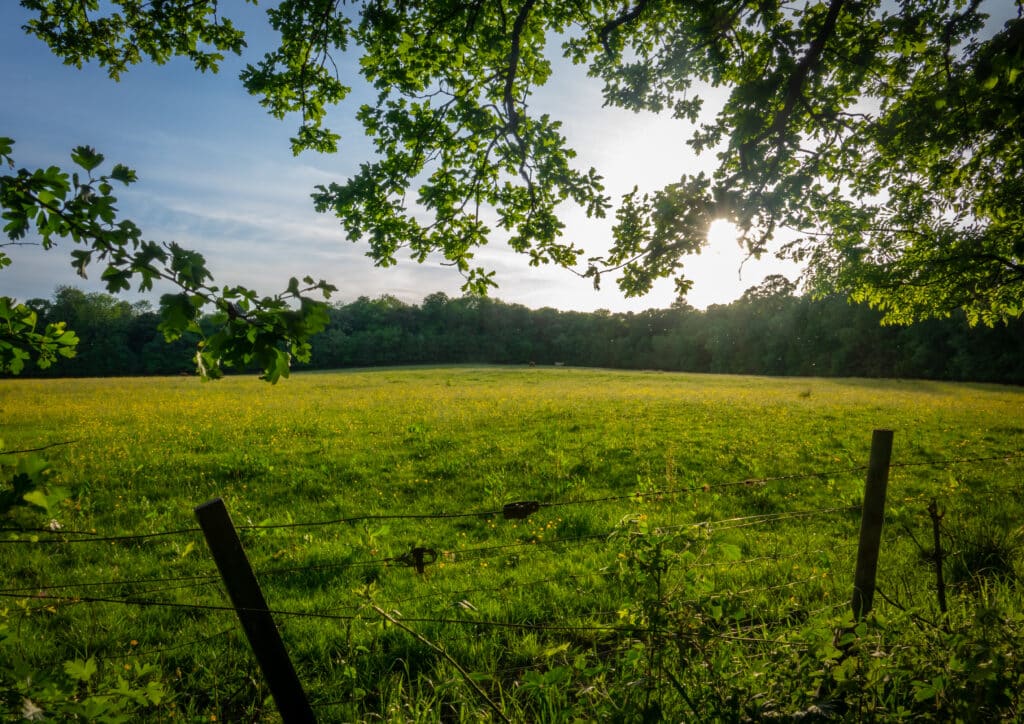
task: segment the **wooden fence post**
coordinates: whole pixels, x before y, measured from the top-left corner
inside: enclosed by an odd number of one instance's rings
[[[937,501],[933,498],[927,508],[932,522],[933,530],[933,561],[935,566],[936,586],[939,607],[943,620],[943,627],[946,632],[950,632],[946,594],[943,569],[945,555],[942,546],[941,529],[941,523],[944,516],[939,510]]]
[[[884,513],[893,438],[893,430],[874,430],[864,494],[859,542],[852,600],[853,616],[860,621],[872,608]]]
[[[270,612],[262,592],[222,499],[216,498],[195,508],[195,513],[216,563],[238,617],[285,724],[316,722],[315,717]]]

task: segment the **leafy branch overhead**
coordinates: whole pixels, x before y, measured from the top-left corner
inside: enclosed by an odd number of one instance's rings
[[[473,249],[485,243],[492,230],[481,224],[480,205],[492,206],[513,247],[531,255],[531,261],[573,265],[581,260],[579,247],[562,240],[558,209],[567,200],[598,216],[608,207],[596,171],[579,172],[555,120],[528,112],[529,93],[552,74],[559,52],[603,81],[606,104],[667,114],[699,127],[687,141],[696,151],[716,154],[717,168],[709,174],[686,174],[662,191],[629,194],[618,207],[610,251],[587,261],[583,272],[598,282],[608,272],[619,272],[619,285],[627,295],[644,294],[658,278],[675,276],[681,293],[690,287],[681,270],[683,257],[704,247],[709,223],[721,217],[738,224],[750,252],[760,255],[781,235],[788,255],[808,263],[806,282],[818,293],[842,292],[886,310],[890,321],[904,322],[965,308],[972,319],[989,323],[1019,316],[1024,288],[1020,192],[1024,98],[1024,23],[1018,18],[986,31],[982,3],[887,4],[838,0],[797,6],[739,0],[671,3],[642,0],[625,10],[618,1],[587,4],[523,2],[518,7],[487,3],[417,3],[386,10],[367,5],[354,36],[362,47],[361,72],[381,91],[375,104],[360,111],[382,157],[345,183],[319,189],[317,208],[335,210],[352,239],[368,239],[375,259],[391,264],[396,249],[407,245],[419,258],[438,250],[468,271]],[[728,99],[714,117],[702,116],[702,92],[715,85],[729,89]],[[416,203],[409,203],[412,184],[418,183]]]
[[[907,322],[964,308],[973,321],[991,323],[1020,316],[1024,294],[1024,234],[1021,197],[1024,73],[1024,22],[1018,17],[986,25],[986,9],[1008,12],[999,2],[888,3],[834,0],[797,6],[739,0],[669,3],[641,0],[626,9],[618,1],[578,5],[525,0],[518,5],[478,2],[364,3],[357,12],[332,2],[287,2],[288,22],[280,27],[283,41],[299,36],[311,39],[314,70],[326,72],[334,52],[358,45],[360,71],[378,95],[358,113],[379,154],[348,181],[319,187],[314,197],[318,210],[335,212],[352,240],[365,240],[378,264],[391,265],[402,248],[421,261],[438,251],[466,275],[468,289],[481,292],[494,283],[488,270],[474,266],[474,251],[499,231],[534,264],[557,262],[595,279],[613,272],[626,295],[644,294],[659,277],[675,277],[681,294],[689,288],[681,260],[704,246],[710,221],[722,217],[739,225],[750,253],[761,254],[777,241],[787,242],[784,253],[807,264],[806,283],[817,293],[841,292],[885,310],[888,321]],[[596,170],[580,170],[555,118],[529,112],[530,93],[566,65],[560,54],[603,81],[606,104],[670,115],[698,127],[686,141],[697,152],[716,154],[718,165],[711,174],[686,174],[662,191],[629,194],[619,205],[608,253],[584,261],[581,246],[563,238],[563,203],[575,203],[593,217],[611,208]],[[327,98],[332,91],[311,73],[297,89],[282,70],[275,93],[291,88],[293,98]],[[715,116],[703,115],[702,92],[724,86],[729,96]]]
[[[374,96],[355,111],[377,152],[351,178],[317,187],[312,197],[318,211],[336,213],[349,239],[366,243],[376,264],[392,266],[402,251],[421,262],[437,253],[462,273],[468,291],[483,292],[495,284],[492,271],[476,262],[475,251],[499,235],[536,265],[554,262],[600,283],[611,273],[627,295],[645,294],[659,278],[674,278],[680,294],[689,288],[682,261],[705,246],[709,223],[724,218],[738,225],[749,252],[757,256],[782,243],[782,254],[806,263],[805,284],[818,294],[842,293],[885,311],[887,321],[903,323],[964,309],[974,324],[1011,320],[1024,312],[1024,43],[1023,4],[978,0],[888,3],[879,0],[833,0],[792,4],[746,0],[695,0],[688,2],[597,0],[585,4],[530,0],[511,4],[471,0],[348,4],[335,0],[281,0],[266,11],[280,42],[241,73],[241,82],[273,116],[301,119],[292,150],[336,151],[340,136],[325,125],[330,109],[345,100],[358,79],[343,76],[343,55],[358,55],[357,71]],[[258,340],[250,353],[272,378],[282,363],[265,335],[299,334],[277,350],[302,355],[301,332],[289,331],[281,296],[257,300],[248,290],[212,288],[205,266],[182,248],[142,241],[131,222],[114,222],[110,195],[97,185],[133,181],[119,168],[80,184],[55,169],[14,177],[23,189],[33,178],[48,194],[62,194],[60,215],[36,205],[46,224],[96,242],[76,251],[76,265],[102,256],[110,289],[124,288],[129,276],[149,285],[151,265],[183,289],[179,298],[166,302],[171,334],[187,326],[203,303],[214,303],[226,316],[226,337],[208,341],[206,362],[242,361],[245,354],[217,358],[244,329]],[[573,63],[602,81],[607,105],[672,115],[694,151],[715,156],[710,173],[685,173],[663,190],[630,193],[617,205],[607,253],[588,258],[578,240],[566,239],[562,216],[568,204],[601,218],[612,208],[597,170],[580,166],[556,118],[530,110],[531,93]],[[116,79],[134,63],[186,56],[199,71],[216,71],[223,54],[244,52],[244,36],[212,0],[142,3],[131,0],[21,0],[31,16],[24,28],[72,66],[96,60]],[[704,99],[714,87],[726,91],[721,108],[704,108]],[[299,306],[304,325],[316,320]]]
[[[273,297],[262,297],[242,286],[214,286],[203,256],[172,242],[162,243],[146,240],[132,221],[118,218],[113,184],[131,185],[137,178],[134,171],[118,163],[106,174],[96,175],[105,158],[90,147],[75,147],[70,158],[78,170],[70,174],[56,167],[31,171],[24,169],[0,177],[0,203],[5,233],[13,244],[34,234],[44,249],[51,249],[59,239],[70,239],[78,246],[70,252],[75,270],[84,278],[91,263],[104,264],[101,277],[110,293],[131,289],[134,282],[140,291],[151,291],[155,281],[163,281],[180,291],[160,297],[161,331],[169,342],[188,332],[204,335],[198,323],[204,307],[218,311],[216,331],[202,338],[196,356],[197,367],[206,379],[221,376],[223,367],[259,365],[270,382],[288,374],[290,359],[308,360],[310,351],[308,339],[327,324],[326,306],[307,295],[317,290],[328,297],[335,288],[323,281],[291,279],[285,291]],[[61,324],[49,324],[44,332],[35,332],[35,313],[3,296],[0,302],[0,370],[18,374],[29,359],[46,368],[60,355],[73,356],[77,338]],[[13,140],[0,137],[0,160],[13,169]],[[10,260],[0,253],[0,264]]]

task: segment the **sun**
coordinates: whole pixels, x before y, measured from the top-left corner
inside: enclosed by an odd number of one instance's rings
[[[719,254],[731,252],[735,250],[738,244],[739,230],[735,224],[725,219],[715,219],[709,226],[707,236],[708,251],[713,254]]]

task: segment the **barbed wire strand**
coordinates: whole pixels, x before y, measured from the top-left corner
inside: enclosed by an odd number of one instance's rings
[[[95,597],[72,597],[45,595],[34,598],[70,603],[101,603],[133,606],[178,608],[182,609],[239,613],[261,613],[284,617],[350,621],[367,619],[363,616],[307,611],[272,609],[263,610],[212,604],[191,604],[143,599]],[[606,633],[647,633],[651,631],[635,626],[572,625],[557,623],[546,624],[482,619],[440,617],[402,617],[398,619],[405,623],[438,624],[538,631],[591,632]],[[0,594],[0,597],[13,598],[14,594]]]
[[[88,531],[49,526],[39,527],[6,526],[0,528],[0,532],[4,532],[30,534],[36,534],[41,533],[45,534],[60,535],[98,536],[95,531]]]
[[[212,604],[189,604],[174,602],[132,598],[87,597],[74,597],[43,595],[35,598],[67,603],[98,603],[150,607],[163,607],[195,610],[240,613],[262,613],[283,617],[319,619],[347,621],[366,620],[364,616],[307,611],[299,611],[275,609],[263,610]],[[402,622],[409,623],[467,625],[500,628],[538,630],[615,632],[624,630],[635,631],[637,627],[574,626],[555,624],[535,624],[477,619],[437,618],[423,617],[401,617]],[[11,594],[0,594],[0,597],[13,598],[24,598]]]
[[[141,585],[176,582],[205,579],[220,579],[220,575],[216,573],[182,576],[155,578],[127,579],[54,584],[41,584],[0,589],[0,593],[15,593],[36,590],[57,590],[126,585]]]
[[[750,487],[770,482],[836,475],[867,470],[866,465],[847,469],[839,469],[754,478],[730,482],[652,490],[637,490],[629,493],[577,500],[538,502],[539,509],[563,507],[629,500],[642,502],[653,497],[712,491],[718,489],[742,486]],[[344,517],[315,521],[272,524],[251,524],[234,526],[239,530],[266,530],[325,526],[356,523],[368,521],[409,520],[437,520],[467,518],[484,518],[504,515],[504,508],[474,511],[413,514],[370,514]]]
[[[997,455],[980,457],[940,459],[929,461],[914,461],[890,463],[889,468],[895,468],[954,465],[982,462],[987,462],[1013,460],[1019,460],[1024,459],[1024,452],[1016,452]]]
[[[100,603],[150,607],[160,607],[242,613],[268,613],[275,616],[350,621],[365,618],[357,615],[328,613],[323,611],[300,611],[276,609],[263,610],[219,604],[185,603],[147,599],[131,596],[118,598],[90,596],[63,596],[48,594],[38,594],[31,596],[24,596],[8,593],[0,593],[0,597],[54,601],[60,603]],[[558,624],[537,624],[464,618],[401,617],[404,622],[415,623],[453,624],[465,625],[472,624],[493,627],[537,630],[608,631],[635,630],[635,627],[586,626]],[[679,602],[695,604],[722,598],[732,598],[751,593],[772,591],[793,587],[816,580],[824,580],[824,575],[816,574],[811,576],[771,586],[747,588],[741,591],[725,593],[712,593],[703,599],[687,599]],[[578,616],[592,616],[594,612],[580,612]],[[599,611],[599,615],[609,615],[616,613]]]
[[[68,538],[60,539],[56,538],[36,539],[38,540],[14,538],[0,539],[0,544],[31,544],[35,545],[89,543],[124,542],[129,541],[144,540],[188,534],[202,533],[201,528],[186,528],[184,529],[170,530],[147,533],[118,535],[109,535],[103,536],[96,534],[92,537]],[[59,529],[53,531],[44,529],[36,532],[44,532],[56,535],[68,535]]]
[[[490,558],[503,552],[516,549],[536,549],[549,546],[568,545],[599,540],[606,540],[623,528],[613,528],[602,533],[564,538],[540,539],[472,548],[439,550],[436,555],[447,564],[457,564],[463,562]],[[729,530],[785,520],[810,517],[844,511],[860,510],[854,506],[782,513],[763,514],[661,527],[655,530],[664,531],[706,528],[713,532],[721,530]],[[401,564],[408,565],[404,556],[394,556],[376,560],[334,564],[322,564],[262,570],[259,574],[271,576],[313,570],[345,569],[345,568]]]
[[[501,592],[506,593],[521,589],[586,578],[606,578],[607,571],[596,570],[592,572],[577,574],[568,574],[530,581],[506,582],[501,585],[454,590],[439,591],[396,599],[388,599],[383,602],[389,605],[397,605],[410,602],[444,598],[451,599],[463,599],[476,593]],[[847,543],[838,545],[829,550],[821,549],[789,554],[764,556],[735,560],[725,560],[702,563],[688,563],[681,566],[688,570],[692,568],[710,568],[752,565],[757,563],[799,559],[809,556],[830,553],[837,548],[856,548],[859,543]]]
[[[198,644],[205,643],[237,631],[237,628],[233,626],[213,634],[202,637],[183,643],[161,648],[153,649],[133,649],[125,653],[117,655],[101,656],[95,656],[96,660],[101,661],[111,661],[145,657],[165,653],[190,647]]]
[[[111,601],[118,600],[127,602],[134,598],[160,593],[189,589],[197,589],[204,586],[215,585],[220,581],[209,580],[195,583],[163,587],[127,594],[117,599],[110,599]],[[84,603],[93,603],[92,597],[68,596],[68,602],[61,603],[62,606],[78,605]],[[30,615],[37,612],[51,609],[53,604],[44,604],[33,607],[25,607],[24,615]],[[39,593],[22,596],[23,599],[37,599],[46,600],[50,598],[44,590]]]
[[[810,472],[760,477],[728,482],[646,491],[640,490],[625,494],[573,501],[538,502],[540,508],[564,507],[627,500],[642,502],[648,498],[689,493],[706,492],[738,486],[753,486],[774,482],[840,475],[866,471],[868,467],[862,465],[845,468],[837,468]],[[235,525],[236,530],[266,530],[325,526],[369,521],[404,520],[438,520],[476,517],[483,518],[502,515],[505,509],[490,509],[453,513],[446,512],[419,514],[369,514],[316,521],[273,524],[251,524]],[[103,536],[86,531],[66,531],[40,528],[30,529],[25,532],[59,535],[73,534],[91,537],[34,540],[14,539],[0,539],[0,544],[48,544],[96,542],[119,542],[198,533],[203,532],[199,527],[146,533]],[[1024,459],[1024,453],[1009,453],[993,456],[890,463],[890,469],[895,468],[954,465],[972,463]]]
[[[595,571],[582,574],[571,574],[525,582],[507,582],[499,586],[479,587],[455,590],[441,591],[395,599],[377,600],[381,604],[393,606],[419,601],[429,601],[434,599],[463,600],[474,594],[497,592],[507,593],[521,589],[585,578],[607,578],[606,572]],[[726,596],[731,598],[758,592],[767,592],[818,580],[824,580],[827,576],[823,573],[781,584],[759,587],[749,587],[729,594],[709,593],[707,599],[719,599]],[[799,554],[755,558],[737,561],[725,561],[705,564],[695,563],[683,565],[685,569],[726,565],[741,565],[747,563],[793,559],[798,559],[808,555],[830,552],[823,549]],[[335,606],[323,610],[332,611],[350,607],[351,604]],[[700,603],[702,599],[689,599],[683,603]],[[847,547],[854,547],[858,544],[847,544]]]

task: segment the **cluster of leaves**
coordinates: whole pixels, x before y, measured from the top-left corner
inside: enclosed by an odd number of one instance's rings
[[[851,291],[853,298],[884,310],[889,321],[904,323],[962,306],[972,323],[989,324],[1021,316],[1024,279],[1024,217],[1019,199],[1024,189],[1024,140],[1021,111],[1024,94],[1024,20],[1018,17],[985,42],[977,38],[986,18],[975,3],[943,16],[922,11],[908,17],[884,17],[867,26],[866,40],[885,61],[880,73],[867,81],[868,94],[880,107],[875,115],[851,120],[847,137],[836,144],[832,162],[848,169],[842,178],[853,191],[845,196],[834,184],[828,190],[809,188],[809,204],[816,215],[828,221],[828,244],[802,243],[796,256],[809,260],[811,279],[819,288]]]
[[[407,247],[418,262],[437,251],[466,277],[464,290],[482,293],[495,284],[492,272],[472,265],[474,247],[485,245],[494,232],[485,219],[493,212],[511,247],[529,256],[531,265],[554,263],[571,268],[578,262],[583,249],[561,239],[564,227],[556,208],[567,199],[584,208],[588,216],[603,216],[607,205],[598,173],[575,169],[559,122],[546,115],[531,117],[524,112],[531,87],[547,82],[552,66],[543,56],[548,28],[537,22],[532,1],[517,9],[477,2],[469,9],[455,3],[430,3],[419,7],[367,8],[354,35],[364,52],[359,64],[364,77],[379,92],[375,102],[361,106],[358,115],[381,160],[361,165],[358,174],[344,183],[318,187],[313,199],[318,210],[335,212],[352,240],[365,239],[377,264],[394,265],[396,251]],[[570,16],[553,7],[555,29],[563,29]],[[406,201],[416,183],[415,205]]]
[[[146,58],[161,65],[175,56],[186,56],[199,71],[216,71],[225,51],[239,53],[245,46],[244,33],[234,27],[231,21],[218,16],[218,0],[193,0],[187,3],[122,1],[114,3],[118,10],[96,18],[100,5],[98,0],[67,2],[63,0],[21,0],[21,5],[35,14],[23,29],[47,43],[66,64],[81,68],[84,63],[95,58],[107,69],[113,79]]]
[[[8,238],[15,244],[34,231],[44,249],[51,249],[59,239],[70,239],[81,248],[71,250],[74,267],[83,278],[90,263],[104,263],[101,277],[110,293],[131,289],[134,281],[140,291],[150,291],[158,280],[180,290],[160,297],[161,331],[169,342],[188,332],[203,335],[198,323],[205,307],[219,312],[217,330],[202,340],[196,355],[197,367],[205,379],[220,376],[224,367],[258,364],[269,382],[288,374],[291,359],[309,360],[309,337],[324,328],[327,320],[325,304],[308,295],[316,291],[327,297],[336,289],[325,281],[291,279],[284,293],[263,297],[243,286],[215,286],[203,256],[174,242],[159,243],[144,239],[139,228],[130,220],[118,218],[114,182],[127,186],[138,180],[135,171],[118,163],[106,174],[97,173],[105,157],[86,145],[74,148],[70,159],[80,170],[69,174],[56,166],[32,171],[22,169],[0,176],[0,204]],[[43,334],[35,331],[35,314],[5,296],[0,301],[0,321],[7,321],[0,336],[0,370],[18,373],[30,357],[41,366],[48,366],[58,353],[69,357],[78,339],[60,323],[48,325]],[[0,160],[13,170],[13,140],[0,137]]]
[[[42,331],[37,331],[38,321],[37,312],[6,297],[0,297],[0,373],[19,374],[24,368],[26,362],[33,360],[40,369],[47,369],[60,357],[70,358],[74,356],[78,339],[74,332],[67,330],[64,322],[48,323]],[[5,257],[0,253],[0,267]]]
[[[4,655],[0,672],[0,684],[4,711],[9,721],[32,721],[53,719],[90,721],[105,724],[124,724],[157,712],[170,701],[171,697],[162,680],[158,666],[137,662],[113,673],[110,665],[102,673],[95,657],[65,661],[60,671],[41,672],[28,666],[16,657]],[[0,621],[0,647],[9,648],[11,635],[6,618],[12,613],[5,610]]]
[[[160,678],[158,666],[140,663],[115,670],[108,666],[101,677],[95,657],[65,661],[62,670],[42,671],[24,661],[17,652],[21,626],[12,631],[8,621],[12,615],[27,616],[37,612],[29,600],[22,600],[16,609],[3,608],[0,613],[0,705],[8,720],[78,719],[115,724],[137,720],[142,713],[160,705],[170,698]],[[5,450],[0,440],[0,520],[18,530],[36,528],[40,515],[49,520],[47,531],[59,531],[62,524],[55,518],[61,503],[69,497],[67,489],[49,484],[53,471],[49,463],[38,455]]]
[[[813,711],[845,714],[851,720],[882,718],[894,721],[912,721],[924,718],[937,721],[1004,720],[1020,717],[1021,704],[1019,684],[1024,672],[1017,654],[1024,632],[1021,615],[1010,608],[984,600],[970,601],[964,617],[952,630],[930,624],[915,612],[899,613],[892,617],[873,614],[864,621],[855,623],[849,616],[837,620],[835,640],[821,642],[816,651],[824,656],[821,661],[806,660],[803,666],[817,666],[818,693],[828,697]],[[907,639],[906,630],[918,628],[917,636]]]
[[[20,510],[29,509],[36,513],[42,512],[49,515],[55,512],[60,502],[67,498],[67,491],[63,488],[48,485],[48,479],[53,471],[46,459],[33,455],[14,456],[16,452],[2,450],[2,441],[0,441],[0,480],[4,486],[0,490],[0,520],[16,521]]]

